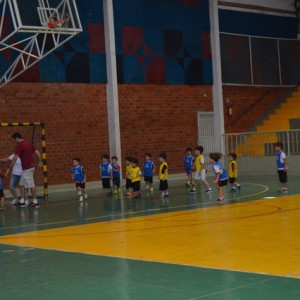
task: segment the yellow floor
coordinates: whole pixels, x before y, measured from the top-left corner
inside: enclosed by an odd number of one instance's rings
[[[300,277],[300,196],[294,195],[272,199],[253,201],[220,206],[174,212],[107,222],[103,222],[86,225],[76,226],[11,235],[0,237],[0,243],[3,244],[57,250],[127,258],[189,265],[230,270],[237,270],[258,273],[263,273],[283,276]]]

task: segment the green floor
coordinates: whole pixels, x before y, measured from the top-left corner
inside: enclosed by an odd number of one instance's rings
[[[86,299],[203,299],[264,299],[282,299],[287,300],[300,299],[300,280],[296,279],[278,277],[227,271],[139,261],[46,250],[0,245],[0,264],[1,280],[0,299]],[[190,195],[180,182],[171,182],[169,203],[161,200],[157,191],[151,196],[144,193],[143,199],[136,201],[119,198],[112,199],[106,198],[100,190],[90,191],[88,204],[80,205],[76,200],[76,194],[72,192],[55,194],[50,195],[48,207],[42,205],[39,210],[26,210],[8,208],[6,212],[0,215],[0,235],[29,231],[33,231],[72,225],[111,220],[178,210],[215,205],[216,193],[208,196],[202,193],[195,195]],[[265,197],[277,197],[277,179],[273,178],[242,178],[243,186],[241,193],[233,196],[228,191],[227,198],[232,202],[253,200]],[[290,178],[290,194],[300,194],[300,186],[297,178]]]

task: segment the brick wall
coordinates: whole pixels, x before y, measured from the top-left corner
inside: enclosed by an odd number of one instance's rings
[[[120,85],[119,89],[122,156],[132,155],[142,161],[146,152],[150,152],[156,164],[159,165],[158,159],[159,155],[162,151],[167,152],[170,172],[174,173],[183,172],[183,165],[182,160],[186,147],[195,147],[198,140],[197,118],[196,111],[207,111],[212,110],[212,92],[210,86],[196,86],[152,85]]]
[[[13,122],[39,121],[46,123],[46,135],[48,163],[49,184],[71,183],[70,170],[71,157],[80,156],[90,181],[99,179],[99,164],[102,153],[108,153],[108,135],[106,97],[105,85],[83,84],[70,84],[12,83],[0,90],[0,104],[1,122]],[[182,157],[187,146],[194,147],[197,142],[197,123],[196,112],[200,110],[212,110],[211,87],[200,87],[153,85],[119,85],[122,156],[131,155],[141,160],[145,152],[150,151],[158,165],[158,155],[163,151],[167,152],[171,172],[182,172]],[[6,156],[13,150],[14,142],[10,137],[13,132],[17,130],[23,134],[25,138],[31,140],[31,129],[23,128],[0,128],[1,144],[1,156]],[[38,138],[34,139],[38,147]],[[39,179],[43,179],[40,173]]]
[[[284,99],[291,90],[291,88],[283,87],[261,87],[239,86],[224,86],[223,89],[224,109],[225,123],[225,129],[226,133],[237,133],[245,131],[253,130],[253,127],[273,108],[281,101]],[[232,107],[232,115],[228,116],[228,108]],[[229,106],[226,100],[227,98],[230,102]]]
[[[11,83],[0,91],[0,106],[1,122],[12,122],[37,121],[44,122],[46,126],[46,135],[48,164],[49,184],[57,184],[71,182],[70,169],[72,157],[79,156],[87,171],[89,181],[99,179],[99,169],[98,167],[101,153],[108,151],[108,136],[107,121],[106,94],[104,85],[67,84],[17,83]],[[31,140],[31,129],[23,127],[17,128],[0,128],[1,144],[0,156],[4,157],[9,154],[14,146],[14,141],[10,137],[13,132],[17,130],[23,134],[25,138]],[[36,145],[40,148],[39,141],[35,138]],[[43,178],[40,174],[39,178]]]

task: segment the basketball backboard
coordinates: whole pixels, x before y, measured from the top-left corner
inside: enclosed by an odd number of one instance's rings
[[[0,0],[0,60],[2,54],[4,63],[10,65],[3,74],[0,74],[0,88],[7,83],[11,81],[30,67],[66,42],[74,36],[82,31],[82,28],[75,0]],[[10,57],[9,61],[4,57]],[[13,63],[11,60],[12,56],[14,59]],[[2,70],[0,65],[0,72]]]

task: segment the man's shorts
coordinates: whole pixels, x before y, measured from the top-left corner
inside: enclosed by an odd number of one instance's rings
[[[20,183],[21,175],[17,175],[13,174],[11,176],[10,183],[9,185],[10,189],[13,189]]]
[[[278,170],[278,174],[280,182],[282,183],[286,183],[287,181],[287,172],[286,172],[283,170]]]
[[[27,169],[22,171],[22,175],[20,181],[20,185],[25,187],[26,188],[33,188],[35,187],[34,178],[34,174],[35,168],[30,168],[32,169]]]
[[[201,169],[203,170],[197,171],[195,172],[194,179],[196,180],[205,181],[206,179],[206,173],[205,169]]]
[[[144,181],[147,183],[151,183],[152,185],[153,181],[153,176],[144,176]]]
[[[102,183],[103,189],[110,189],[111,188],[110,179],[111,178],[102,178]]]

